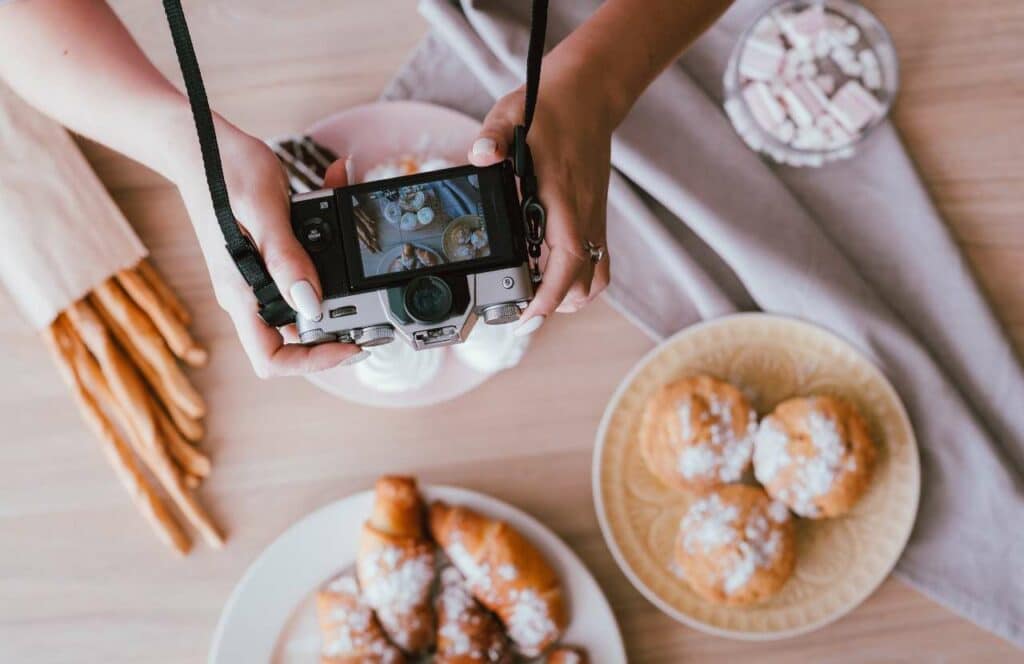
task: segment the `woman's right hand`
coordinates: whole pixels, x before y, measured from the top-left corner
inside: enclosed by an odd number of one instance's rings
[[[263,142],[222,121],[218,121],[218,140],[232,208],[239,223],[253,240],[281,294],[291,307],[310,319],[320,312],[321,286],[312,261],[291,230],[288,182],[275,155]],[[197,146],[173,176],[193,223],[208,267],[218,303],[229,315],[256,374],[262,378],[310,373],[345,364],[353,364],[369,356],[356,345],[334,342],[311,346],[297,345],[293,326],[280,330],[267,326],[258,315],[257,301],[227,251],[213,208]],[[344,161],[337,161],[328,171],[325,186],[338,187],[347,184]],[[194,132],[190,140],[195,143]]]

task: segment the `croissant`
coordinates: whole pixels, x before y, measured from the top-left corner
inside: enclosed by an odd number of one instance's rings
[[[430,594],[435,574],[435,547],[425,533],[423,522],[425,509],[417,490],[415,479],[406,477],[382,477],[377,481],[374,507],[370,517],[363,527],[357,560],[357,574],[366,601],[374,610],[384,630],[394,643],[409,654],[421,653],[432,645],[435,631]]]
[[[316,600],[318,617],[322,636],[321,664],[404,664],[406,660],[399,649],[389,643],[370,607],[360,599],[359,590],[356,580],[351,574],[344,574],[334,579],[318,592]]]
[[[588,664],[590,660],[587,655],[582,649],[571,647],[558,647],[549,654],[545,664]]]
[[[464,507],[452,507],[440,501],[431,505],[429,520],[431,532],[453,563],[466,578],[469,589],[482,604],[496,613],[503,623],[511,639],[524,656],[535,657],[556,641],[566,626],[568,618],[559,578],[538,550],[517,531],[506,523],[488,518]]]
[[[471,594],[461,573],[455,567],[446,567],[441,574],[441,589],[436,600],[436,611],[438,620],[436,664],[509,664],[513,661],[510,645],[501,625],[495,616],[480,605]]]

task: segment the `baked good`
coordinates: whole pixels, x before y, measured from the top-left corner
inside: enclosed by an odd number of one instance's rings
[[[585,651],[579,648],[562,646],[557,648],[550,653],[546,660],[546,664],[588,664],[590,660]]]
[[[321,653],[321,664],[404,664],[405,658],[399,649],[389,643],[370,606],[361,599],[356,579],[350,574],[343,574],[330,581],[317,593],[316,604],[322,640]]]
[[[426,535],[424,525],[425,508],[418,492],[415,479],[410,477],[384,476],[377,481],[374,507],[370,517],[363,527],[357,560],[357,572],[364,599],[375,612],[384,630],[395,644],[410,654],[423,652],[432,645],[435,631],[432,603],[430,595],[435,575],[435,546]]]
[[[678,380],[659,389],[648,402],[641,423],[639,438],[644,459],[650,471],[667,485],[686,490],[703,490],[720,484],[738,481],[750,465],[757,416],[739,389],[728,383],[703,374]]]
[[[451,561],[465,577],[470,591],[483,605],[497,614],[518,650],[525,656],[535,657],[557,641],[568,621],[560,580],[543,556],[529,541],[507,523],[489,518],[467,508],[436,502],[431,505],[429,519],[431,533],[444,550]]]
[[[510,664],[512,660],[511,646],[498,619],[477,602],[472,595],[462,574],[454,567],[447,567],[441,571],[441,588],[435,603],[438,627],[437,634],[437,650],[434,660],[435,664]]]
[[[863,494],[869,484],[876,452],[865,422],[855,408],[844,400],[829,396],[814,396],[790,399],[778,405],[774,411],[762,421],[756,436],[754,459],[755,475],[772,497],[783,502],[798,515],[811,518],[834,517],[847,512]]]
[[[709,601],[730,605],[749,605],[763,601],[780,590],[792,573],[795,565],[795,532],[793,520],[784,504],[772,500],[761,488],[736,484],[716,488],[692,503],[680,521],[680,530],[675,549],[675,561],[679,572],[696,593]]]

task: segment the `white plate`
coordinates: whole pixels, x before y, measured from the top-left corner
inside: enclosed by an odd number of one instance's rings
[[[307,132],[314,140],[340,155],[352,156],[356,179],[361,181],[366,171],[378,164],[407,155],[444,158],[454,164],[465,164],[469,147],[480,129],[480,124],[470,117],[447,108],[421,102],[401,101],[368,104],[347,109],[315,123]],[[451,400],[478,387],[494,374],[476,370],[460,361],[449,349],[437,349],[445,354],[441,368],[436,378],[426,386],[412,391],[399,393],[382,392],[362,383],[347,366],[308,375],[307,379],[320,389],[349,401],[371,406],[401,408],[421,407]]]
[[[316,663],[319,645],[311,598],[319,586],[338,573],[354,565],[361,526],[371,511],[373,491],[364,491],[320,508],[294,524],[273,542],[247,570],[227,601],[216,629],[208,661],[212,664],[255,664],[266,662],[277,664]],[[426,501],[443,500],[452,504],[463,505],[509,523],[536,545],[553,565],[564,583],[572,618],[564,639],[565,643],[584,646],[597,664],[626,662],[626,656],[618,625],[607,601],[596,581],[572,550],[548,528],[524,512],[497,499],[465,489],[442,486],[428,486],[421,489]]]

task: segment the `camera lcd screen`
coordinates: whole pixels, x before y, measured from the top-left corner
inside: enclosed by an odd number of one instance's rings
[[[478,174],[470,173],[431,181],[387,186],[355,192],[351,196],[352,211],[359,241],[359,252],[363,276],[368,279],[399,273],[414,273],[444,265],[489,258],[492,254],[490,230],[487,223]]]

